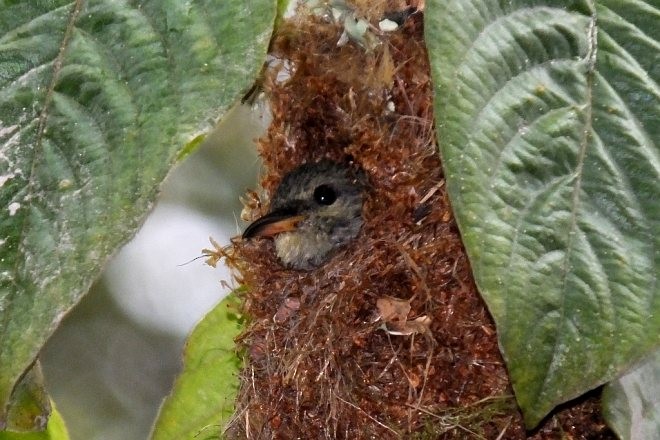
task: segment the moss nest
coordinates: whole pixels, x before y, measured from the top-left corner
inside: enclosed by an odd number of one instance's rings
[[[533,433],[526,433],[510,387],[508,376],[498,346],[494,323],[476,289],[447,195],[433,125],[432,90],[423,33],[423,12],[412,13],[396,31],[384,34],[375,30],[384,12],[405,10],[409,5],[402,2],[377,3],[363,2],[354,6],[374,27],[371,33],[375,43],[366,48],[352,41],[338,47],[343,27],[318,15],[302,13],[295,20],[281,22],[270,48],[273,59],[262,83],[272,109],[273,121],[258,147],[266,169],[261,182],[265,194],[272,194],[284,175],[301,164],[326,158],[359,166],[369,175],[370,186],[364,208],[364,225],[358,238],[334,254],[327,264],[308,272],[286,269],[277,261],[271,240],[235,240],[229,261],[239,281],[248,287],[242,301],[249,324],[237,342],[246,354],[236,412],[227,432],[229,438],[307,439],[484,438],[489,439],[614,438],[600,418],[598,396],[587,396],[556,413]],[[252,219],[266,212],[268,201],[251,197],[247,212]]]

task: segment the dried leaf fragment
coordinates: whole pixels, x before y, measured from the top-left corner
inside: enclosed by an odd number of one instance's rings
[[[380,318],[382,318],[385,323],[405,322],[411,309],[410,300],[406,300],[390,297],[382,297],[377,300],[376,304]]]
[[[259,217],[265,213],[262,212],[263,204],[261,198],[257,192],[253,190],[247,190],[246,195],[239,198],[244,207],[243,208],[240,216],[242,220],[247,222],[251,222],[255,220]]]
[[[384,324],[382,327],[388,334],[398,336],[406,336],[416,334],[430,335],[430,324],[432,320],[429,316],[424,315],[409,321],[401,322],[392,322],[388,325]]]
[[[406,300],[390,297],[384,297],[378,299],[376,304],[379,316],[384,322],[382,328],[388,333],[392,335],[430,334],[430,324],[432,319],[426,315],[418,317],[413,320],[406,319],[411,309],[410,303],[410,299]]]

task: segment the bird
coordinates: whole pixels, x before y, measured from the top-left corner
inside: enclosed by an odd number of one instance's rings
[[[273,239],[277,256],[285,267],[300,270],[311,270],[325,263],[335,251],[357,237],[363,224],[362,210],[367,181],[365,172],[348,165],[327,160],[303,164],[285,175],[272,196],[269,212],[249,225],[242,235],[242,239],[253,239],[259,237],[269,237]]]

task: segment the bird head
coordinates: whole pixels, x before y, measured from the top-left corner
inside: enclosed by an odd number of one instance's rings
[[[309,270],[322,264],[329,258],[332,251],[340,247],[356,237],[363,223],[362,214],[362,206],[366,179],[363,173],[344,165],[328,161],[302,165],[285,176],[273,196],[269,213],[250,224],[242,235],[244,239],[259,237],[270,237],[274,239],[277,255],[284,265],[297,269]]]

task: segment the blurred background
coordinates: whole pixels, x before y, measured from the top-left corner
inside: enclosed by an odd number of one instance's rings
[[[91,290],[66,318],[42,351],[41,358],[48,390],[66,421],[72,440],[117,440],[146,439],[161,402],[168,392],[182,365],[181,355],[186,336],[202,316],[230,291],[220,282],[235,286],[228,271],[221,265],[214,269],[204,264],[204,258],[185,264],[201,254],[201,249],[210,248],[209,235],[222,245],[228,244],[230,237],[239,234],[244,225],[240,220],[241,204],[238,198],[249,188],[255,188],[260,169],[255,142],[269,124],[269,117],[262,104],[252,107],[240,105],[231,110],[197,150],[174,168],[166,180],[157,204],[136,236],[112,260]]]

